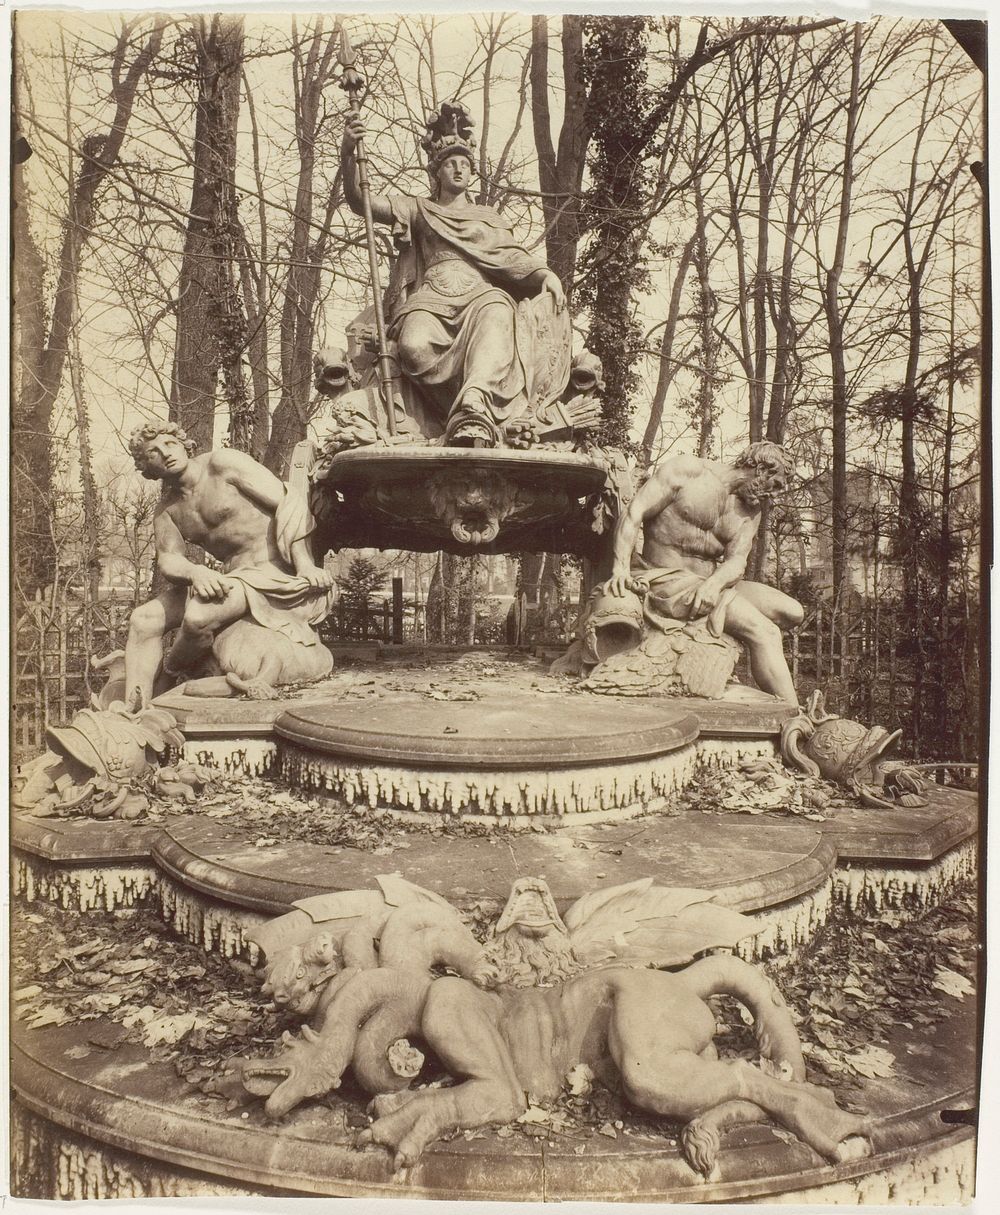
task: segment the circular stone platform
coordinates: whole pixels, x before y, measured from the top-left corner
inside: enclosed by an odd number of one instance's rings
[[[891,1045],[898,1062],[892,1080],[865,1081],[861,1099],[870,1114],[871,1155],[827,1163],[791,1135],[767,1126],[743,1125],[724,1134],[717,1176],[706,1182],[682,1159],[674,1125],[627,1129],[586,1127],[533,1140],[487,1129],[434,1143],[413,1167],[395,1172],[384,1148],[356,1146],[360,1102],[352,1105],[341,1091],[304,1104],[279,1124],[267,1122],[258,1103],[232,1110],[184,1084],[169,1061],[154,1059],[146,1048],[132,1045],[80,1049],[85,1032],[99,1041],[105,1020],[33,1030],[17,1024],[12,1048],[13,1132],[21,1146],[17,1189],[27,1198],[263,1196],[322,1196],[414,1199],[723,1203],[777,1200],[802,1206],[822,1202],[942,1204],[968,1202],[973,1184],[973,1128],[942,1117],[944,1110],[968,1110],[975,1096],[975,1001],[966,996],[952,1017],[928,1033],[902,1026]]]
[[[406,814],[487,817],[508,822],[526,816],[594,822],[649,812],[662,799],[682,789],[697,765],[698,718],[673,701],[622,704],[588,697],[483,697],[472,702],[422,699],[403,692],[366,703],[301,705],[287,711],[275,721],[282,775],[299,787],[321,789],[346,799]]]
[[[309,704],[289,709],[275,721],[277,736],[323,755],[426,767],[517,770],[569,768],[660,757],[693,743],[699,735],[699,720],[676,701],[623,704],[590,698],[542,697],[526,703],[523,697],[503,697],[472,702],[415,701],[413,697],[395,696],[364,704]]]

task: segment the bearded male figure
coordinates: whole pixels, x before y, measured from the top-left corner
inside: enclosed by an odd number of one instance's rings
[[[786,490],[791,463],[785,450],[771,442],[756,442],[732,464],[685,455],[672,457],[656,465],[619,520],[613,538],[613,571],[605,589],[609,596],[623,598],[628,590],[646,596],[643,608],[646,625],[703,618],[710,635],[718,637],[725,633],[747,646],[751,670],[759,689],[795,704],[798,700],[782,648],[782,630],[794,627],[804,619],[801,605],[778,589],[744,578],[752,545],[760,524],[762,501]],[[636,552],[641,528],[643,533],[641,552]]]
[[[568,376],[571,339],[562,284],[544,262],[517,243],[507,220],[492,207],[475,204],[468,197],[474,166],[472,120],[464,106],[445,104],[428,119],[428,134],[423,143],[433,184],[433,198],[395,194],[370,198],[374,221],[390,225],[400,254],[385,301],[391,339],[396,341],[400,370],[421,399],[421,406],[449,445],[494,447],[502,443],[502,425],[526,412],[541,390],[542,375],[553,399],[563,390]],[[560,321],[556,357],[538,358],[533,346],[532,322],[518,304],[541,294],[549,296]],[[348,119],[343,138],[342,159],[345,198],[353,211],[363,213],[355,150],[366,134],[362,120],[355,114]]]
[[[168,586],[132,613],[125,653],[125,700],[129,704],[152,697],[161,670],[174,675],[198,669],[221,633],[240,621],[252,621],[265,632],[257,646],[261,668],[266,669],[269,649],[321,647],[313,626],[322,620],[330,608],[331,576],[316,565],[308,544],[314,523],[303,495],[290,489],[248,454],[224,448],[195,456],[194,444],[174,422],[136,427],[129,440],[136,467],[146,478],[163,481],[164,493],[153,520],[157,565]],[[187,559],[184,546],[188,543],[200,546],[223,565],[221,573]],[[165,659],[162,651],[165,633],[178,628],[177,638]],[[237,649],[246,649],[246,639],[237,639]]]

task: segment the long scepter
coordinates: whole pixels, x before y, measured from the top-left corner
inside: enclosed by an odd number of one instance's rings
[[[392,387],[393,374],[388,352],[384,314],[368,172],[368,161],[363,139],[355,145],[355,155],[365,228],[374,305],[377,343],[377,370],[380,393],[385,405],[390,437],[396,436],[395,409]],[[360,95],[365,85],[364,78],[356,68],[357,53],[352,46],[345,27],[341,25],[338,61],[343,69],[340,85],[347,93],[351,111],[357,116],[360,112]]]

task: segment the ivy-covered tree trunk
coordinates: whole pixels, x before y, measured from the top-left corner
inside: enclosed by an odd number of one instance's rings
[[[611,446],[628,446],[633,396],[638,380],[635,367],[643,345],[643,334],[634,314],[634,293],[646,286],[648,280],[643,249],[646,234],[645,205],[648,199],[647,128],[649,101],[646,78],[646,44],[648,19],[640,17],[591,17],[584,20],[585,41],[582,72],[588,89],[587,116],[592,133],[590,167],[593,186],[586,205],[591,238],[583,263],[584,274],[577,293],[577,301],[590,310],[591,322],[586,345],[601,359],[605,379],[603,440]]]
[[[28,224],[29,199],[25,188],[21,163],[15,161],[12,178],[13,297],[12,362],[21,372],[12,385],[11,416],[12,534],[12,571],[15,585],[27,599],[50,580],[55,559],[49,509],[53,494],[49,420],[44,401],[34,390],[36,373],[45,347],[46,309],[43,295],[44,263]],[[22,155],[30,151],[22,139]]]

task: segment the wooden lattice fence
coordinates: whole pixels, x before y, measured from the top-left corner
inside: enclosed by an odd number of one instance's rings
[[[91,693],[99,689],[105,681],[104,675],[90,666],[90,659],[124,647],[130,613],[134,606],[132,599],[106,599],[94,604],[79,595],[68,594],[55,598],[38,593],[34,599],[17,605],[13,631],[13,666],[12,711],[14,748],[20,754],[40,749],[47,724],[65,724],[77,710],[88,705]]]
[[[937,634],[917,650],[897,607],[867,603],[837,618],[828,606],[818,605],[785,641],[794,683],[803,699],[814,688],[825,689],[830,709],[868,723],[904,729],[903,753],[929,760],[977,761],[980,757],[978,617],[974,611],[955,609]],[[13,632],[13,745],[18,758],[40,749],[47,724],[65,724],[104,683],[104,674],[91,668],[90,659],[124,647],[132,598],[104,599],[94,605],[72,592],[57,599],[40,594],[18,607]],[[339,602],[321,630],[325,641],[419,643],[427,641],[425,607],[397,600],[358,608]],[[495,643],[506,639],[484,623],[483,637],[477,627],[477,643]],[[531,643],[562,643],[565,634],[534,638]]]

